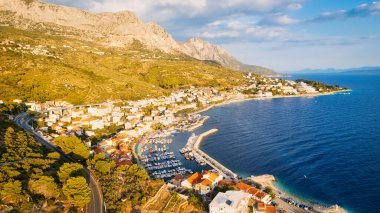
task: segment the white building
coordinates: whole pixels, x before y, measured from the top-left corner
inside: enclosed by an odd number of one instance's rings
[[[311,93],[315,93],[317,92],[315,88],[306,84],[307,83],[301,82],[299,82],[298,81],[297,86],[298,91],[302,92]]]
[[[92,130],[101,129],[103,129],[105,124],[102,120],[94,120],[90,122]]]
[[[228,191],[224,193],[220,192],[219,192],[209,205],[209,207],[210,213],[245,213],[249,212],[248,204],[250,196],[249,194],[242,191]]]

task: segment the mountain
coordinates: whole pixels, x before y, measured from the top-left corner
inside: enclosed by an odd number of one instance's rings
[[[198,38],[192,38],[185,42],[181,43],[183,48],[183,52],[197,59],[201,60],[216,61],[221,65],[232,69],[251,72],[259,74],[272,75],[278,74],[270,69],[258,66],[244,64],[239,61],[225,50],[223,47],[211,44],[205,41]]]
[[[380,67],[359,67],[357,68],[337,69],[332,68],[324,69],[307,69],[296,71],[291,71],[286,73],[299,74],[380,74]]]
[[[243,73],[223,67],[207,61],[200,61],[184,54],[180,51],[182,47],[175,41],[159,26],[152,24],[145,24],[130,12],[112,13],[92,13],[73,8],[60,6],[29,0],[0,0],[0,100],[11,101],[16,98],[28,101],[66,100],[74,104],[103,102],[109,99],[116,99],[129,100],[163,96],[181,88],[187,88],[192,85],[202,87],[211,87],[225,89],[244,84]]]
[[[210,61],[215,61],[225,67],[238,70],[270,75],[277,74],[273,71],[263,67],[242,64],[221,47],[213,45],[199,39],[191,39],[187,42],[183,43],[179,43],[174,40],[171,35],[158,25],[154,23],[145,23],[138,18],[134,13],[127,11],[112,13],[98,13],[80,10],[80,9],[57,5],[31,0],[0,0],[0,25],[11,26],[20,29],[37,31],[52,35],[57,35],[74,38],[87,41],[95,42],[102,45],[114,47],[124,47],[138,41],[150,49],[157,49],[166,53],[179,54],[186,54],[199,60]]]
[[[36,30],[44,32],[48,34],[57,35],[68,36],[95,42],[103,45],[112,46],[124,46],[130,44],[135,40],[139,41],[149,47],[160,49],[165,52],[176,51],[180,51],[180,47],[176,41],[163,28],[156,24],[152,23],[144,23],[134,14],[128,11],[113,13],[96,13],[69,7],[51,4],[38,1],[28,0],[0,0],[1,24],[6,25],[25,30]]]

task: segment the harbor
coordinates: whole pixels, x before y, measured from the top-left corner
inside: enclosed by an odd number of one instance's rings
[[[224,177],[231,180],[237,179],[238,176],[233,172],[229,169],[199,149],[201,143],[204,138],[212,134],[216,133],[219,129],[211,129],[197,136],[193,133],[191,137],[189,139],[185,147],[180,150],[181,154],[183,154],[184,155],[186,159],[193,160],[202,165],[206,164],[213,168],[215,170]]]
[[[139,152],[139,159],[141,163],[149,174],[151,178],[156,179],[162,179],[166,180],[171,178],[179,174],[191,174],[193,171],[184,167],[181,161],[177,159],[173,151],[169,151],[168,147],[172,142],[172,132],[168,131],[164,131],[162,132],[156,132],[146,136],[140,143]]]

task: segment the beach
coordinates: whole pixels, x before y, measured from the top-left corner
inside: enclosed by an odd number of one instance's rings
[[[274,176],[272,175],[262,175],[258,176],[255,176],[250,178],[251,181],[261,184],[263,188],[268,187],[272,188],[276,195],[277,196],[275,200],[279,207],[289,212],[300,213],[308,213],[312,212],[319,213],[347,213],[347,211],[336,205],[335,205],[328,207],[318,204],[303,200],[295,196],[290,195],[279,189],[279,188],[276,184],[276,180]],[[303,203],[313,207],[313,210],[306,210],[290,204],[281,199],[279,198],[282,197],[298,202]]]

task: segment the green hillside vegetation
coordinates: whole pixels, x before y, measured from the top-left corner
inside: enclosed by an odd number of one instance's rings
[[[95,173],[102,188],[104,198],[107,208],[107,212],[133,212],[132,210],[140,209],[142,205],[146,203],[149,198],[153,197],[158,190],[163,184],[163,180],[149,180],[149,176],[144,169],[136,164],[128,165],[124,165],[117,167],[116,166],[114,161],[106,158],[104,154],[95,154],[92,158],[87,160],[88,167]]]
[[[90,200],[90,192],[91,190],[87,184],[82,166],[76,163],[72,164],[66,163],[64,165],[59,153],[48,150],[37,142],[31,134],[25,132],[12,124],[4,114],[0,114],[1,125],[0,126],[0,212],[75,212],[81,210]]]
[[[166,54],[158,51],[147,50],[137,40],[127,48],[116,48],[101,46],[94,43],[64,37],[48,35],[37,31],[33,32],[20,30],[9,27],[0,27],[0,88],[0,100],[11,100],[17,98],[28,100],[44,101],[55,99],[65,100],[75,104],[100,102],[109,99],[138,99],[165,95],[173,90],[192,85],[197,86],[209,86],[221,88],[227,88],[244,83],[243,74],[237,71],[229,70],[220,66],[196,60],[186,56]]]
[[[260,66],[253,65],[241,64],[240,69],[244,71],[251,72],[256,74],[265,75],[278,75],[278,73],[268,68]]]

